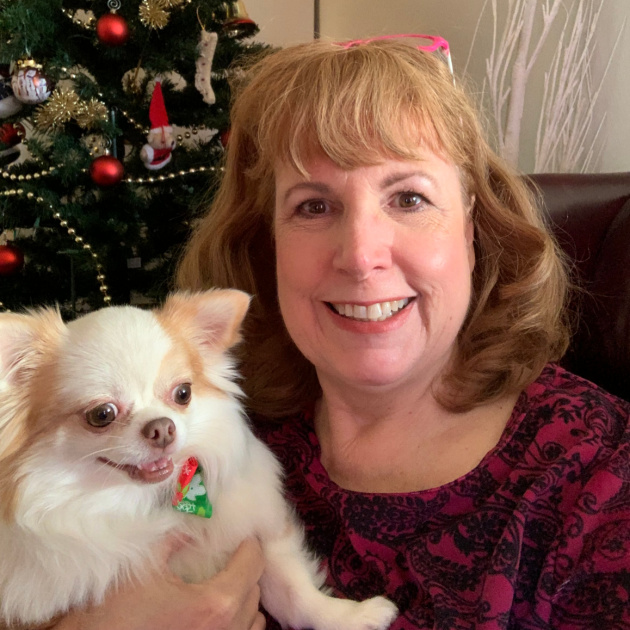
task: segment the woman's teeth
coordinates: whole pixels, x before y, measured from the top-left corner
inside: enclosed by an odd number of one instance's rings
[[[360,305],[331,303],[331,305],[337,313],[343,316],[361,321],[384,321],[403,308],[409,303],[410,299],[406,298],[399,300],[372,304],[368,306]]]

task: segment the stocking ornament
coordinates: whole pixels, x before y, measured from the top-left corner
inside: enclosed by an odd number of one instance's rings
[[[195,86],[202,96],[205,103],[211,105],[216,102],[215,94],[212,88],[211,81],[212,64],[217,44],[218,37],[217,33],[209,32],[204,29],[202,32],[199,47],[199,56],[196,63]]]

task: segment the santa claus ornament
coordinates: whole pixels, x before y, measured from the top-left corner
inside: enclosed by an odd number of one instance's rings
[[[147,169],[152,170],[158,170],[162,168],[171,161],[172,152],[176,144],[172,127],[169,123],[161,86],[161,82],[157,81],[153,91],[149,111],[149,116],[151,123],[151,128],[147,136],[147,143],[141,149],[140,156]]]

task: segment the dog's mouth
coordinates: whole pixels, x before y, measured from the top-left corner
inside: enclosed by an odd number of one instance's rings
[[[137,465],[115,463],[107,458],[99,457],[100,461],[112,467],[127,473],[132,480],[148,484],[158,483],[170,477],[174,470],[174,465],[171,458],[162,457],[156,460],[148,462],[143,462]]]

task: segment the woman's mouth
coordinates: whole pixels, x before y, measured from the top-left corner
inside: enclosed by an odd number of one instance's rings
[[[410,297],[398,300],[370,304],[369,306],[346,303],[328,303],[333,310],[340,315],[353,320],[365,322],[376,322],[385,321],[407,306],[411,301]]]

